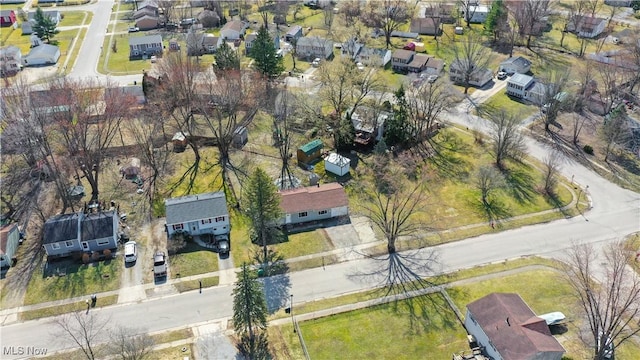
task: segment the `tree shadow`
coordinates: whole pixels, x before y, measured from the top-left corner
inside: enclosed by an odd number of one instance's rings
[[[508,169],[502,169],[501,171],[504,176],[508,189],[511,194],[518,202],[523,203],[531,202],[535,196],[535,179],[525,170],[529,169],[529,166],[521,163],[521,167]]]
[[[269,276],[259,279],[263,284],[267,307],[269,314],[275,313],[278,309],[289,306],[291,282],[288,274],[280,274],[278,275]]]
[[[392,309],[398,313],[408,314],[410,326],[407,331],[414,334],[441,328],[451,328],[457,325],[455,316],[442,316],[452,311],[446,302],[442,300],[440,293],[440,278],[433,275],[441,273],[441,266],[436,252],[428,247],[414,251],[410,251],[369,258],[374,260],[368,268],[349,275],[351,277],[377,286],[375,293],[381,303],[390,302]],[[429,316],[435,311],[441,315],[441,321],[436,322]],[[435,294],[435,296],[426,296],[429,294]]]
[[[510,217],[512,214],[506,204],[498,199],[490,199],[485,202],[481,201],[469,201],[471,207],[476,209],[477,212],[484,213],[487,219],[487,221],[491,221],[503,219]],[[500,226],[498,222],[497,226]]]
[[[428,163],[432,165],[441,176],[456,179],[463,179],[468,178],[470,171],[470,162],[464,159],[463,156],[471,154],[471,150],[469,145],[465,143],[459,138],[450,132],[444,131],[441,137],[435,138],[428,142],[434,155],[429,157]]]

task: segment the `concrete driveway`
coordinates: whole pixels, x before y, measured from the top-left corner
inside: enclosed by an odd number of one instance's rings
[[[358,245],[376,241],[375,235],[368,219],[363,217],[350,217],[351,221],[347,224],[333,226],[325,228],[326,232],[336,249],[343,248],[351,248]]]

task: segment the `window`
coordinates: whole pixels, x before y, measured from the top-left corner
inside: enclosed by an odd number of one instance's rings
[[[201,221],[202,224],[207,224],[212,222],[212,219],[204,219],[202,220]]]
[[[320,215],[322,215],[327,214],[327,210],[322,210],[317,213]]]
[[[100,246],[104,246],[109,244],[111,242],[108,240],[99,240],[98,242],[97,240],[97,245]]]
[[[298,217],[306,217],[308,215],[307,212],[300,212],[298,215]]]
[[[59,249],[60,249],[60,245],[57,243],[52,243],[51,245],[52,249],[56,250]]]
[[[173,225],[172,226],[173,230],[183,230],[183,224],[175,224]]]
[[[73,245],[73,241],[66,241],[65,243],[66,247],[73,247],[74,243]]]
[[[215,222],[220,222],[225,221],[225,216],[220,216],[215,218]]]

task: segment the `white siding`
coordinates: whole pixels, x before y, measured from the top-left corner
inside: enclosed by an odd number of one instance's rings
[[[465,327],[468,333],[474,336],[478,345],[484,348],[485,352],[489,355],[491,359],[496,360],[502,360],[502,357],[500,355],[490,342],[487,336],[479,325],[473,319],[468,310],[467,311],[465,321]]]
[[[348,215],[348,208],[347,206],[343,206],[343,207],[332,208],[331,211],[331,217],[335,217]]]

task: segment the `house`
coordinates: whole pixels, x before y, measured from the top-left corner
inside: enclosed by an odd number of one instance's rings
[[[56,63],[61,55],[59,47],[52,45],[47,44],[43,44],[38,46],[31,49],[29,53],[23,59],[23,65],[28,66],[51,65]]]
[[[467,305],[467,310],[464,324],[468,333],[474,337],[477,343],[491,359],[514,360],[560,360],[565,352],[561,344],[553,337],[545,320],[537,316],[522,299],[518,294],[510,293],[492,293]]]
[[[147,0],[137,5],[138,12],[139,11],[145,9],[152,10],[158,13],[159,7],[156,1],[154,0]]]
[[[385,67],[391,60],[392,56],[392,52],[387,49],[376,48],[366,47],[366,46],[361,48],[355,58],[355,61],[369,66],[374,66]]]
[[[143,9],[139,9],[139,10],[134,12],[132,16],[133,20],[136,20],[141,18],[145,16],[156,17],[157,19],[158,15],[158,11],[157,9],[149,8],[144,8]]]
[[[166,229],[169,239],[175,232],[184,232],[194,235],[201,235],[205,234],[218,235],[228,234],[230,231],[230,220],[224,192],[214,192],[184,196],[165,200],[166,219]]]
[[[285,35],[285,41],[290,43],[296,41],[300,38],[302,37],[302,27],[298,25],[296,25],[291,27]]]
[[[58,25],[62,19],[62,15],[60,11],[54,10],[43,10],[43,15],[50,18],[56,24],[54,25]],[[35,23],[35,19],[36,11],[32,11],[28,13],[27,17],[29,22],[33,24]]]
[[[135,99],[134,103],[140,105],[146,103],[146,99],[143,88],[141,84],[134,85],[128,85],[119,87],[109,88],[105,88],[105,99],[116,98],[120,94],[124,94]]]
[[[354,143],[365,146],[374,144],[382,139],[384,135],[384,126],[390,114],[386,112],[378,111],[373,108],[365,106],[359,106],[355,112],[350,113],[350,117],[355,133]]]
[[[161,23],[160,19],[156,16],[145,15],[135,20],[135,26],[141,30],[143,31],[148,30],[155,29],[159,27]]]
[[[588,38],[592,38],[596,37],[601,34],[604,30],[607,24],[607,20],[603,18],[600,18],[588,16],[575,15],[567,25],[567,30],[575,33],[580,37]]]
[[[243,38],[247,29],[249,25],[247,22],[237,20],[233,20],[226,23],[222,28],[220,32],[220,36],[225,40],[237,40]]]
[[[1,11],[0,12],[0,27],[8,27],[13,26],[17,23],[17,19],[16,14],[14,10],[3,10]]]
[[[91,252],[117,248],[117,240],[118,236],[117,232],[119,224],[115,211],[102,212],[85,214],[81,212],[77,213],[59,215],[49,219],[45,223],[43,233],[43,246],[48,257],[52,258],[68,256],[75,252]]]
[[[20,232],[17,224],[13,223],[14,224],[3,225],[0,229],[0,268],[4,268],[12,266],[12,260],[15,256],[16,251],[20,241]]]
[[[510,77],[507,83],[507,95],[521,99],[525,99],[525,95],[527,94],[527,89],[533,85],[534,81],[533,77],[518,73]]]
[[[245,51],[246,55],[250,56],[250,52],[253,46],[253,43],[257,37],[257,33],[254,33],[246,35],[245,40]],[[276,34],[272,34],[272,40],[274,44],[274,48],[277,50],[281,49],[280,48],[280,37]]]
[[[429,17],[425,18],[414,18],[411,20],[410,31],[416,33],[423,35],[432,35],[436,36],[441,34],[442,31],[441,26],[441,22],[440,18],[436,17]]]
[[[349,173],[350,169],[350,164],[351,160],[348,158],[340,155],[336,153],[330,153],[324,160],[325,171],[332,173],[338,176],[343,176]]]
[[[400,72],[406,72],[408,65],[411,61],[415,52],[409,50],[399,49],[393,52],[391,61],[393,70]]]
[[[348,199],[343,187],[337,183],[331,183],[314,186],[280,191],[280,206],[284,214],[279,223],[286,225],[291,225],[340,217],[348,216]]]
[[[317,58],[323,59],[327,59],[331,57],[333,53],[333,47],[334,45],[332,40],[319,37],[316,36],[312,37],[306,36],[298,39],[296,46],[296,53],[299,58],[309,60]]]
[[[316,139],[302,146],[297,149],[297,156],[298,164],[305,167],[311,164],[316,160],[320,158],[322,154],[323,144],[320,139]]]
[[[633,0],[604,0],[604,4],[614,7],[631,7]]]
[[[468,6],[468,12],[466,14],[467,6],[463,5],[460,10],[460,13],[465,20],[471,23],[484,23],[488,15],[490,10],[488,6]]]
[[[129,37],[129,41],[130,53],[129,58],[130,60],[139,59],[146,59],[153,55],[161,55],[163,51],[162,36],[160,35],[149,35],[143,36]]]
[[[202,42],[202,47],[205,53],[213,54],[214,53],[219,49],[222,44],[223,40],[222,37],[218,37],[213,35],[214,34],[207,34],[203,37]]]
[[[415,53],[414,52],[412,60],[407,64],[407,71],[417,73],[421,72],[426,69],[427,64],[430,58],[431,57],[425,54]]]
[[[1,48],[0,49],[0,76],[6,76],[4,75],[14,74],[21,70],[22,66],[22,57],[21,50],[15,46],[11,45]]]
[[[471,71],[469,78],[469,84],[476,87],[481,87],[491,81],[493,77],[493,72],[486,68],[476,68]],[[466,77],[465,71],[467,67],[458,61],[460,60],[454,60],[449,68],[449,72],[450,80],[458,84],[464,84]]]
[[[432,57],[429,57],[429,59],[424,69],[425,72],[429,74],[434,74],[436,75],[440,73],[443,69],[445,64],[444,60]]]
[[[212,34],[208,34],[197,32],[194,30],[190,30],[186,37],[187,49],[187,56],[199,56],[203,54],[212,54],[216,52],[222,45],[223,39]]]
[[[434,3],[430,3],[429,5],[421,7],[419,17],[424,18],[439,18],[441,23],[451,24],[455,23],[455,16],[456,10],[454,4]]]
[[[527,59],[521,56],[516,57],[512,57],[500,63],[499,71],[503,71],[510,75],[512,75],[516,73],[521,74],[525,74],[529,72],[531,68],[531,62]]]

